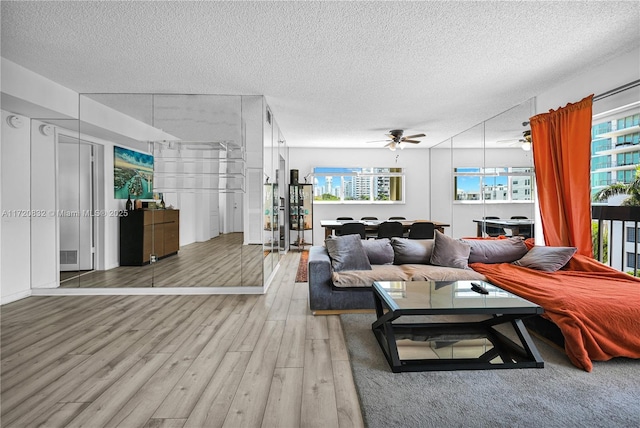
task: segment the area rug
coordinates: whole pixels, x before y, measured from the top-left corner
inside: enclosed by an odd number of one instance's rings
[[[375,314],[342,314],[341,319],[355,381],[366,425],[370,428],[385,427],[529,427],[533,426],[554,427],[638,427],[640,419],[640,360],[620,359],[594,363],[593,371],[589,373],[572,366],[565,354],[536,338],[534,340],[545,362],[543,369],[517,369],[449,371],[404,373],[392,373],[371,331],[371,324],[375,319]]]
[[[308,261],[309,251],[305,250],[300,253],[300,259],[296,275],[295,282],[308,282]]]

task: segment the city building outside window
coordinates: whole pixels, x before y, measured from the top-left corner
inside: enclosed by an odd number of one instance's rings
[[[454,168],[454,189],[456,201],[482,201],[490,203],[523,201],[524,202],[532,202],[532,187],[534,182],[533,171],[532,167],[506,167],[494,168],[466,167],[464,168]]]
[[[404,203],[404,184],[405,176],[402,168],[388,168],[382,167],[360,168],[316,167],[313,172],[314,196],[314,202],[325,203]]]

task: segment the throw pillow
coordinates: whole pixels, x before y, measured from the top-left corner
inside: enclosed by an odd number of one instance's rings
[[[549,272],[554,272],[565,266],[578,249],[574,247],[559,247],[535,246],[528,251],[522,258],[512,263],[515,265],[534,269]]]
[[[391,239],[391,245],[393,248],[394,258],[393,263],[397,265],[406,264],[429,264],[433,250],[434,244],[434,239],[429,239],[419,240],[415,239],[399,238],[395,237]]]
[[[330,258],[333,270],[338,272],[345,270],[371,270],[371,266],[364,249],[360,235],[354,234],[334,237],[328,237],[325,241],[325,245]]]
[[[369,261],[370,265],[379,265],[392,264],[394,261],[394,250],[389,239],[385,238],[381,239],[362,240],[362,244]]]
[[[478,262],[487,264],[496,263],[510,263],[520,259],[527,253],[528,249],[523,240],[518,237],[512,237],[507,239],[493,240],[462,240],[471,246],[468,263],[474,263]]]
[[[468,262],[470,251],[470,245],[462,240],[457,240],[449,237],[436,230],[434,246],[430,261],[434,265],[459,268],[462,269],[469,269]]]

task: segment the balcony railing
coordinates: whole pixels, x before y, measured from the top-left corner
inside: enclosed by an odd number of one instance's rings
[[[597,223],[597,231],[594,227],[594,255],[599,261],[623,272],[631,272],[637,277],[640,269],[637,262],[640,246],[640,237],[638,231],[638,227],[640,220],[640,207],[614,206],[600,206],[594,205],[592,209],[592,217],[594,224]],[[634,242],[627,242],[626,233],[628,227],[633,227],[634,233]],[[632,264],[627,259],[627,253],[631,253],[635,256]]]

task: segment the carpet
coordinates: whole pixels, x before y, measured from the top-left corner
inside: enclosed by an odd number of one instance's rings
[[[564,353],[534,337],[535,342],[545,362],[543,369],[514,369],[401,373],[392,373],[371,330],[371,323],[375,321],[375,314],[342,314],[341,319],[354,377],[366,425],[370,428],[386,427],[532,427],[640,427],[640,361],[620,358],[604,362],[596,362],[591,374],[572,365]]]
[[[295,282],[308,282],[308,263],[309,251],[305,250],[300,253],[300,259],[296,275]]]

